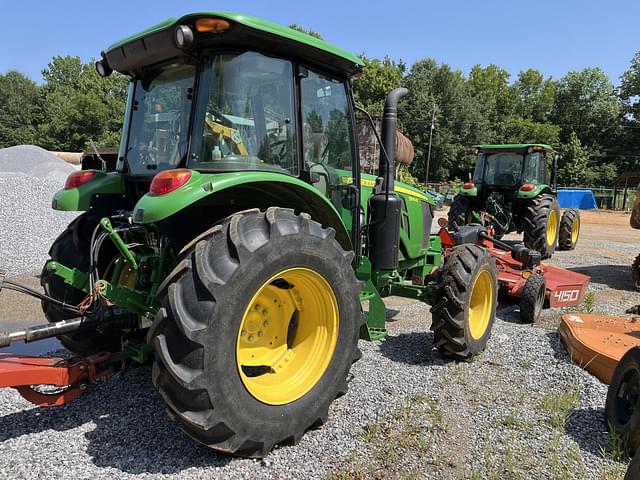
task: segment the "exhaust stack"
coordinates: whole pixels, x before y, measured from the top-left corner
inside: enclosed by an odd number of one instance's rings
[[[369,235],[370,243],[369,255],[374,269],[385,270],[395,270],[398,265],[400,222],[402,200],[395,193],[394,185],[395,177],[395,164],[397,117],[397,105],[400,99],[408,93],[407,88],[396,88],[387,95],[382,121],[382,146],[379,164],[379,176],[376,190],[369,203],[370,219]]]

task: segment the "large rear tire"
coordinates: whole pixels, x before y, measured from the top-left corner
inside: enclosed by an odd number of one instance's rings
[[[523,225],[524,235],[524,243],[527,248],[534,249],[541,253],[543,259],[550,258],[554,252],[558,243],[558,238],[560,214],[559,205],[556,197],[550,194],[542,194],[534,199],[527,208],[524,217]]]
[[[448,214],[448,228],[451,230],[467,224],[469,220],[471,209],[471,203],[468,197],[460,195],[455,197],[453,202],[450,207]]]
[[[563,214],[560,222],[559,239],[559,250],[572,250],[576,247],[579,236],[581,223],[580,220],[580,212],[576,209],[568,209]]]
[[[629,455],[633,456],[640,446],[640,348],[635,347],[626,352],[615,369],[607,394],[605,406],[605,416],[609,431],[622,439]]]
[[[263,457],[278,443],[297,443],[307,430],[325,423],[332,400],[347,391],[347,376],[351,366],[361,355],[357,347],[360,328],[365,322],[359,299],[360,283],[356,280],[352,265],[353,253],[344,251],[334,238],[334,229],[324,229],[305,214],[296,215],[290,210],[270,207],[265,213],[255,209],[233,215],[197,239],[181,254],[178,265],[161,286],[159,296],[162,306],[147,337],[156,350],[153,380],[166,404],[170,416],[178,421],[187,435],[217,451],[245,457]]]
[[[498,288],[495,262],[486,248],[475,245],[466,244],[454,248],[446,258],[435,297],[440,300],[431,307],[432,317],[431,329],[434,333],[434,346],[444,355],[459,359],[468,359],[484,350],[488,341],[495,318]]]
[[[100,219],[89,213],[83,213],[70,223],[54,242],[49,251],[50,258],[70,268],[76,268],[84,272],[89,272],[89,260],[91,236]],[[117,351],[121,349],[120,338],[120,331],[109,329],[102,332],[88,331],[73,334],[63,335],[58,337],[63,346],[73,353],[82,356],[90,355],[102,351]],[[87,294],[65,283],[63,279],[43,267],[40,281],[46,295],[71,305],[77,305]],[[43,299],[41,303],[44,314],[49,322],[56,322],[78,316],[73,313]],[[106,241],[100,256],[111,259],[115,254],[115,248]]]

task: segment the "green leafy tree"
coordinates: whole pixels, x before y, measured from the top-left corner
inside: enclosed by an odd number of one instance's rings
[[[555,82],[550,79],[544,79],[543,75],[538,70],[532,69],[519,72],[518,79],[514,82],[513,87],[516,97],[516,112],[522,118],[534,121],[540,123],[547,122],[554,106],[555,96]]]
[[[565,186],[588,185],[592,183],[596,176],[592,169],[589,166],[589,158],[588,149],[583,146],[575,132],[571,132],[568,141],[561,147],[561,160],[559,165],[558,178],[559,184]]]
[[[404,75],[406,66],[402,61],[396,62],[387,56],[382,60],[375,58],[367,58],[363,53],[361,57],[365,65],[362,75],[354,84],[354,89],[356,101],[375,118],[382,115],[386,95],[392,90],[400,86]]]
[[[36,126],[40,118],[39,95],[39,89],[35,83],[20,72],[13,70],[0,76],[0,148],[8,147],[15,145],[36,143]]]
[[[599,68],[587,68],[583,70],[570,72],[557,83],[555,103],[553,117],[554,122],[561,127],[561,140],[567,141],[573,131],[583,144],[593,148],[606,147],[608,139],[615,131],[619,124],[621,108],[614,88],[605,72]]]
[[[294,23],[289,25],[289,28],[309,35],[315,38],[322,40],[323,38],[320,33],[317,32],[310,29],[307,29]]]
[[[86,149],[91,139],[99,146],[117,146],[126,99],[127,78],[115,72],[109,77],[103,79],[96,72],[92,62],[83,65],[79,57],[64,57],[56,56],[43,72],[43,77],[46,82],[42,89],[43,122],[39,125],[38,132],[39,143],[45,148],[56,150],[80,151]]]

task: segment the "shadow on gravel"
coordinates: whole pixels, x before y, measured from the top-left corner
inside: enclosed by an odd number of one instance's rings
[[[96,466],[115,468],[130,474],[169,474],[195,467],[222,467],[235,460],[217,454],[193,441],[180,431],[176,423],[170,421],[165,413],[164,405],[150,380],[151,375],[150,368],[139,368],[128,372],[122,378],[115,378],[86,395],[63,407],[30,409],[0,417],[0,442],[26,435],[48,431],[63,432],[76,429],[63,437],[67,442],[72,435],[84,436],[87,442],[86,451]],[[64,449],[64,444],[57,444],[59,448]],[[216,476],[215,471],[211,471],[212,477]],[[61,440],[59,436],[52,444]]]
[[[438,365],[443,365],[447,362],[433,348],[433,332],[420,332],[404,333],[397,335],[390,335],[384,338],[380,343],[379,347],[382,355],[393,361],[413,365],[423,364]]]
[[[628,291],[635,291],[632,279],[630,266],[626,265],[593,265],[591,266],[571,267],[568,270],[578,273],[589,275],[592,283],[602,284],[614,289]]]
[[[602,455],[601,448],[608,444],[604,413],[604,409],[583,408],[581,409],[574,409],[571,413],[566,426],[566,433],[573,438],[582,450],[590,453],[597,457]]]

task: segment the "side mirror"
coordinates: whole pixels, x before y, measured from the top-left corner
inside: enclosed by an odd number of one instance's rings
[[[355,185],[350,185],[342,187],[345,192],[342,196],[341,200],[341,204],[344,209],[351,211],[355,209],[357,205],[357,194],[356,196],[357,190]]]

